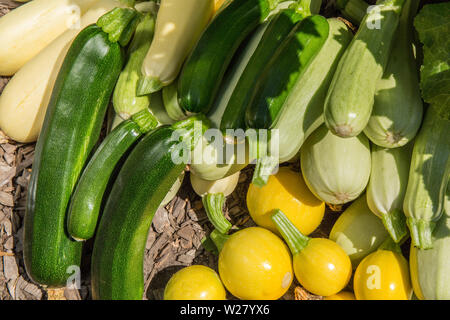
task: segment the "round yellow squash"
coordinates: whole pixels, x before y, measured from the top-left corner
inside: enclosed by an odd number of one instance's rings
[[[250,215],[257,225],[268,229],[278,234],[279,233],[271,218],[272,211],[279,208],[299,230],[303,235],[308,235],[314,231],[319,225],[323,218],[325,210],[325,203],[315,197],[308,188],[300,174],[291,170],[287,167],[281,167],[277,174],[270,176],[266,185],[260,188],[252,184],[249,187],[247,195],[247,204]]]

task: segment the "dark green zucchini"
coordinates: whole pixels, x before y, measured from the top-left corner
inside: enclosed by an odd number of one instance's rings
[[[270,21],[262,36],[256,49],[253,53],[236,85],[234,90],[228,102],[222,117],[220,125],[220,130],[245,128],[245,110],[251,99],[254,86],[265,67],[281,44],[296,24],[303,16],[293,9],[285,9],[276,14]]]
[[[189,141],[193,137],[195,116],[170,126],[161,126],[148,133],[135,147],[120,170],[107,201],[95,240],[92,258],[91,270],[92,294],[94,299],[100,299],[139,300],[143,298],[144,283],[143,272],[143,260],[148,231],[154,215],[160,204],[184,168],[186,163],[182,161],[173,161],[173,156],[178,148],[178,142],[174,137],[174,132],[179,129],[184,129],[183,137]]]
[[[40,136],[37,143],[31,179],[28,193],[26,214],[24,220],[25,227],[24,236],[24,259],[26,270],[30,278],[38,283],[52,287],[65,286],[69,276],[67,268],[74,265],[79,266],[82,246],[71,239],[66,230],[66,212],[72,192],[87,158],[98,140],[109,100],[123,64],[123,55],[119,43],[115,42],[121,39],[125,42],[121,35],[131,26],[135,13],[121,18],[114,15],[115,25],[106,27],[110,32],[105,32],[97,25],[88,26],[76,37],[67,54],[57,77]],[[99,19],[105,24],[109,15],[125,9],[116,9]]]
[[[108,135],[95,152],[82,174],[75,190],[73,194],[68,214],[68,232],[73,239],[78,240],[86,240],[91,238],[94,234],[102,202],[103,196],[111,176],[118,163],[123,156],[136,141],[144,134],[157,126],[158,122],[147,108],[132,116],[132,118],[121,123]]]
[[[273,124],[277,119],[284,103],[288,96],[298,77],[318,53],[327,39],[329,31],[329,25],[325,17],[314,15],[306,18],[297,23],[289,35],[281,45],[264,70],[256,85],[251,101],[246,110],[245,119],[247,127],[257,129],[270,129]]]
[[[234,54],[244,39],[267,17],[271,10],[275,8],[279,0],[234,0],[216,15],[203,33],[201,37],[183,67],[178,82],[178,97],[180,106],[187,112],[192,113],[208,113],[216,95],[226,70]]]

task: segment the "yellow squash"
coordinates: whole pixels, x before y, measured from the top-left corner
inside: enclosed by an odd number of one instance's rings
[[[302,234],[283,213],[282,211],[278,210],[272,215],[272,219],[287,243],[293,255],[293,263],[295,276],[299,282],[305,289],[314,294],[324,296],[330,296],[338,293],[346,286],[350,279],[352,272],[352,267],[350,259],[343,249],[337,244],[329,239],[321,238],[309,238]]]
[[[170,279],[165,287],[164,296],[164,300],[226,300],[226,292],[219,277],[215,271],[208,267],[201,265],[191,265],[193,266],[186,267],[175,273]]]
[[[412,288],[410,280],[409,269],[408,263],[401,253],[398,246],[393,249],[382,247],[364,258],[358,266],[355,272],[353,284],[355,295],[357,300],[410,300],[412,293]],[[390,238],[386,242],[393,242]]]
[[[307,235],[314,231],[319,225],[323,218],[325,210],[325,204],[313,195],[306,185],[301,174],[297,173],[286,167],[281,167],[277,174],[270,176],[266,185],[260,188],[252,183],[249,187],[247,195],[247,205],[250,214],[255,223],[278,234],[278,231],[271,218],[274,209],[279,209],[284,212],[289,219],[303,234]]]
[[[71,29],[62,34],[37,55],[23,66],[8,83],[0,97],[0,129],[4,131],[10,138],[19,142],[27,143],[36,141],[40,132],[56,78],[63,61],[66,53],[72,41],[81,30],[88,25],[96,22],[99,17],[115,7],[122,6],[120,2],[115,0],[100,0],[85,13],[81,19],[79,28]]]
[[[271,232],[263,228],[257,227],[249,227],[236,232],[228,237],[222,235],[222,243],[218,244],[218,240],[211,235],[214,241],[220,250],[218,265],[219,273],[223,283],[230,293],[240,299],[251,300],[273,300],[278,299],[286,293],[292,282],[293,278],[291,257],[288,249],[281,239]]]
[[[142,72],[143,76],[138,86],[138,94],[142,95],[157,91],[163,87],[169,85],[177,76],[186,57],[202,33],[213,13],[214,7],[214,0],[162,0],[160,6],[157,17],[153,41],[142,65]]]
[[[10,76],[17,72],[25,63],[31,59],[67,29],[75,27],[81,15],[99,0],[34,0],[12,11],[0,18],[0,37],[1,41],[0,52],[0,76]]]

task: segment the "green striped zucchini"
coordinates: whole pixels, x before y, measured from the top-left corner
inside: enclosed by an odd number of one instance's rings
[[[353,137],[359,135],[367,125],[372,111],[377,84],[383,73],[388,61],[399,20],[404,0],[384,0],[367,14],[360,26],[355,36],[346,51],[338,66],[327,94],[324,110],[324,116],[327,127],[335,134],[342,137]]]
[[[66,212],[72,192],[87,158],[98,140],[110,97],[123,65],[123,55],[118,41],[125,45],[126,39],[122,36],[129,33],[133,26],[136,15],[132,9],[116,9],[100,18],[98,22],[108,33],[96,25],[92,25],[81,31],[72,44],[65,58],[56,80],[42,130],[37,144],[27,200],[27,209],[24,221],[24,259],[26,270],[30,278],[38,283],[52,287],[65,286],[68,278],[67,268],[80,265],[82,245],[72,240],[66,230]],[[123,13],[122,17],[117,18],[117,13]],[[115,19],[115,24],[111,26],[110,21]]]
[[[162,126],[148,133],[133,150],[122,167],[119,173],[106,203],[102,218],[100,222],[95,240],[91,265],[91,274],[92,294],[94,299],[107,300],[142,300],[144,288],[143,265],[144,252],[148,231],[155,213],[166,195],[177,180],[185,165],[184,161],[173,161],[173,156],[177,149],[179,142],[173,136],[174,132],[179,129],[187,130],[185,138],[189,139],[193,136],[194,122],[199,119],[193,117],[170,126]]]
[[[371,163],[369,141],[364,135],[348,138],[342,138],[335,135],[327,129],[325,125],[323,125],[312,133],[302,146],[300,158],[302,173],[306,183],[311,191],[320,199],[330,204],[343,204],[351,201],[360,196],[365,189],[369,179],[371,167]]]
[[[220,86],[222,79],[229,64],[234,54],[244,39],[262,22],[266,19],[269,14],[276,6],[279,0],[234,0],[217,14],[206,28],[184,65],[178,80],[178,97],[180,105],[185,112],[194,113],[208,113],[212,105]]]
[[[445,194],[450,174],[450,109],[443,104],[440,108],[431,104],[427,110],[424,122],[420,131],[415,140],[414,144],[407,188],[403,206],[404,211],[407,217],[407,223],[410,230],[411,238],[413,244],[421,249],[428,249],[433,246],[432,239],[432,232],[443,211]]]

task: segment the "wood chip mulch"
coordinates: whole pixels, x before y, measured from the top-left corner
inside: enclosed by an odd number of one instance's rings
[[[34,144],[20,144],[9,139],[0,130],[0,300],[37,300],[41,299],[56,300],[79,300],[91,298],[89,279],[89,259],[92,248],[92,240],[86,243],[83,256],[81,289],[46,289],[30,280],[25,271],[22,254],[23,218],[25,213],[26,195],[34,153]],[[217,257],[203,248],[201,240],[213,229],[208,221],[200,199],[191,188],[187,175],[180,192],[166,207],[159,209],[155,216],[149,233],[146,247],[144,268],[145,280],[145,299],[161,299],[165,285],[172,274],[184,266],[195,264],[207,265],[217,270]],[[240,182],[234,193],[227,197],[225,213],[236,229],[255,225],[247,213],[245,198],[254,166],[250,166],[241,172]],[[289,291],[282,299],[297,300],[322,299],[305,291],[294,281]],[[325,219],[313,236],[327,236],[334,222],[338,218],[338,213],[327,210]],[[0,0],[0,16],[19,5],[16,1]],[[0,77],[0,95],[9,78]]]

